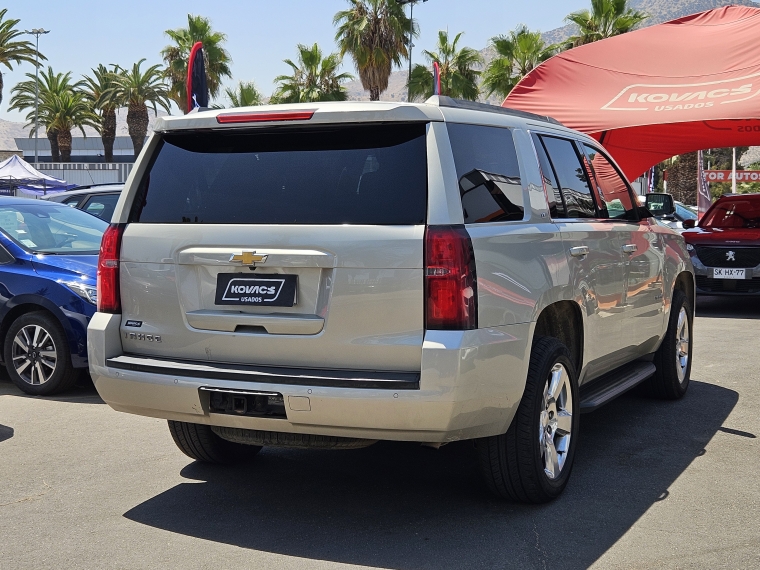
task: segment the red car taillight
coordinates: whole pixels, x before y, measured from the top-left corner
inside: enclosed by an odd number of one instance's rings
[[[425,328],[429,330],[465,330],[477,328],[477,283],[474,254],[470,237],[464,227],[450,226],[432,226],[426,229],[425,242],[425,269],[426,315]]]
[[[111,224],[103,235],[98,263],[97,278],[97,307],[99,312],[110,313],[121,313],[120,289],[120,277],[119,273],[120,263],[120,252],[122,237],[125,228],[125,224]]]

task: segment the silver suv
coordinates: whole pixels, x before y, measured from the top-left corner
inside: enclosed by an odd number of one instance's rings
[[[598,142],[544,117],[436,96],[424,104],[349,102],[200,112],[160,119],[126,186],[104,239],[99,263],[98,310],[88,327],[91,374],[102,398],[115,410],[167,419],[177,447],[193,459],[210,462],[242,462],[266,446],[355,449],[385,439],[439,444],[473,439],[487,485],[496,495],[522,502],[545,502],[559,495],[570,478],[580,416],[639,384],[657,396],[674,399],[685,395],[690,376],[694,275],[682,237],[652,221]]]

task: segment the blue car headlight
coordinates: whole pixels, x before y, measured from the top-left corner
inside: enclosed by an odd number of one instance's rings
[[[62,284],[66,286],[83,299],[97,306],[97,287],[80,282],[62,282]]]

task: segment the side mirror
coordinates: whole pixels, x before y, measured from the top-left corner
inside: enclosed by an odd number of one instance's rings
[[[692,229],[696,227],[696,220],[694,219],[687,219],[682,222],[682,225],[684,229]]]
[[[675,205],[672,195],[661,193],[646,194],[646,206],[653,215],[657,217],[669,216],[675,213]]]

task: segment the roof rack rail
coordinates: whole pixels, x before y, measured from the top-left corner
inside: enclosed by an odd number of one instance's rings
[[[446,96],[432,96],[424,103],[441,107],[456,108],[502,114],[540,121],[562,126],[564,125],[552,117],[540,115],[518,110],[478,102],[456,99]]]

